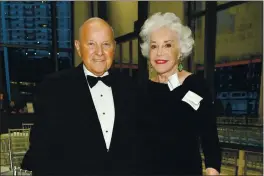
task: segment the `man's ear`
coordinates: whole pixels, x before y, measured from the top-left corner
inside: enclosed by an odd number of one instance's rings
[[[114,42],[114,54],[116,50],[116,41],[114,40],[113,44]]]
[[[80,43],[80,41],[79,40],[75,40],[75,47],[79,56],[81,57]]]

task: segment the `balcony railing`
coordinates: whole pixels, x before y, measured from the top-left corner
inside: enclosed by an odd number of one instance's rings
[[[221,174],[224,175],[231,175],[235,176],[242,175],[246,176],[247,175],[255,175],[255,176],[259,175],[263,175],[263,153],[261,152],[254,152],[246,150],[233,149],[229,148],[222,148],[222,159]],[[204,157],[202,153],[203,165],[203,171],[205,175],[205,170]]]
[[[235,126],[239,125],[244,126],[242,125],[253,126],[263,126],[263,119],[261,118],[255,118],[239,117],[217,117],[217,122],[218,124],[227,125],[237,125]]]
[[[125,35],[118,37],[115,39],[117,43],[117,48],[119,48],[119,53],[116,55],[119,55],[117,59],[116,58],[114,65],[113,63],[113,68],[120,69],[120,71],[123,71],[124,69],[128,69],[129,73],[129,75],[133,77],[134,76],[136,75],[132,75],[136,73],[133,71],[138,69],[138,65],[137,64],[133,64],[133,40],[135,40],[139,37],[138,36],[136,32],[132,32]],[[125,42],[126,43],[128,42],[129,54],[128,63],[124,63],[124,55],[123,50]]]

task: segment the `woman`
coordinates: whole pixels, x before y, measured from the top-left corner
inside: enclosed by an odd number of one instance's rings
[[[180,19],[172,13],[156,13],[148,19],[145,22],[140,33],[142,40],[141,49],[143,56],[149,58],[150,64],[157,73],[157,76],[148,81],[146,92],[143,93],[147,100],[143,106],[142,111],[146,112],[143,121],[143,130],[142,134],[145,138],[145,152],[149,151],[148,156],[149,159],[148,164],[151,174],[162,175],[202,175],[202,162],[200,154],[200,144],[205,157],[206,175],[219,175],[221,162],[221,154],[216,124],[216,120],[214,116],[212,99],[208,89],[204,80],[196,75],[184,70],[182,64],[182,60],[188,56],[191,52],[194,42],[191,31],[188,27],[182,25]]]

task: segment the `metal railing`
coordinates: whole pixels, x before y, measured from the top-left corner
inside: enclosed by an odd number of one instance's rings
[[[115,39],[117,43],[117,48],[119,48],[119,52],[117,57],[118,57],[115,61],[114,65],[113,63],[113,68],[118,69],[122,72],[124,68],[125,69],[129,69],[129,74],[130,76],[134,76],[133,74],[133,70],[138,69],[138,64],[133,64],[133,40],[134,40],[138,39],[138,35],[136,32],[132,32],[125,35],[118,37]],[[128,55],[129,53],[128,63],[124,63],[124,58],[123,47],[125,43],[127,43],[128,41],[128,49],[129,47]]]
[[[218,134],[220,142],[224,143],[237,144],[247,146],[263,147],[263,128],[259,127],[254,127],[234,126],[230,126],[218,125]]]
[[[261,118],[255,118],[239,117],[217,117],[217,124],[230,125],[238,125],[255,126],[263,126],[263,119]]]
[[[263,153],[259,152],[255,152],[244,150],[226,148],[222,148],[222,157],[221,174],[224,175],[231,175],[235,176],[242,175],[255,175],[255,176],[259,175],[263,175]],[[202,153],[203,163],[203,171],[205,175],[205,170],[204,157]]]

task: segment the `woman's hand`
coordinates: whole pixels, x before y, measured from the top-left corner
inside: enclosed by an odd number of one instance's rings
[[[206,171],[206,175],[217,176],[221,175],[220,174],[216,169],[212,168],[207,168]]]

